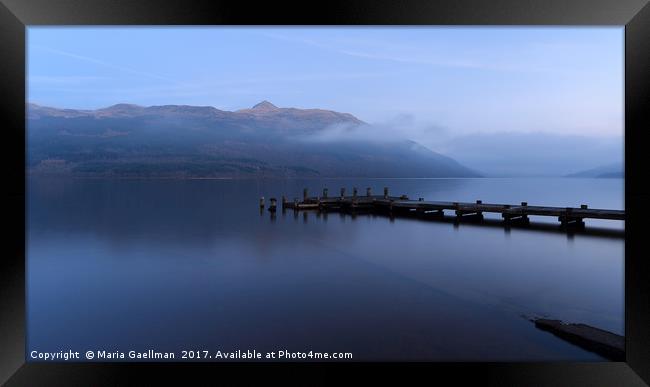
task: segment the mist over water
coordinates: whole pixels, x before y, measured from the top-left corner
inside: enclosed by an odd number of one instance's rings
[[[414,142],[414,147],[424,147],[449,157],[484,176],[493,177],[560,177],[594,168],[611,165],[618,171],[623,172],[624,156],[624,143],[622,135],[610,135],[606,136],[547,133],[540,131],[507,131],[485,132],[468,130],[456,132],[439,123],[425,122],[418,121],[414,115],[402,114],[384,122],[353,124],[338,124],[298,136],[293,139],[305,143],[334,143],[355,142],[388,143],[406,140]]]
[[[593,208],[623,209],[623,179],[355,179],[257,180],[160,180],[52,179],[41,178],[28,180],[27,245],[28,349],[49,350],[180,350],[184,349],[332,351],[353,352],[355,360],[603,360],[538,329],[522,316],[540,316],[584,323],[624,335],[624,238],[473,225],[360,215],[278,212],[274,218],[258,208],[259,197],[301,197],[304,186],[317,195],[324,186],[335,196],[340,187],[372,188],[377,194],[387,185],[392,193],[435,200],[474,201],[569,206],[587,204]],[[622,229],[621,222],[587,220],[587,227]]]

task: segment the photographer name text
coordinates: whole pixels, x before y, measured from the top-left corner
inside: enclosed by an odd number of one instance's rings
[[[174,360],[178,361],[191,360],[207,361],[234,360],[240,361],[255,360],[350,360],[354,356],[349,352],[336,352],[294,351],[282,350],[266,352],[262,352],[255,350],[216,351],[202,350],[184,350],[177,352],[164,352],[149,349],[145,351],[121,351],[89,350],[84,352],[74,351],[45,352],[34,350],[29,353],[30,360],[39,361],[56,361],[60,362],[90,360],[94,361],[113,360]]]

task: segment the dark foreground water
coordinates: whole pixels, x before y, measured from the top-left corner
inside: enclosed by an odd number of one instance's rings
[[[532,230],[436,222],[363,215],[278,214],[275,219],[258,208],[259,197],[301,196],[303,186],[317,193],[325,185],[333,195],[342,187],[372,188],[377,193],[389,185],[391,193],[436,200],[517,203],[524,200],[532,204],[623,209],[623,181],[619,179],[364,179],[276,180],[118,180],[30,179],[28,187],[27,239],[28,277],[28,351],[52,352],[84,351],[155,351],[222,350],[352,352],[354,360],[465,360],[469,361],[554,360],[603,360],[536,328],[524,316],[541,316],[585,323],[620,334],[624,334],[624,240],[618,232],[570,235],[550,229]],[[622,230],[622,222],[588,221],[586,226]],[[556,226],[556,218],[545,221]]]

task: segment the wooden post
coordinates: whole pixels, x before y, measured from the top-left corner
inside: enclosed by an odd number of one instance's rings
[[[340,195],[341,199],[343,199],[345,195],[345,188],[341,188],[340,191]]]
[[[323,198],[328,198],[328,190],[329,189],[325,188],[323,190]]]
[[[264,197],[261,197],[260,200],[260,208],[264,208],[265,204],[264,199]]]
[[[369,186],[366,191],[366,196],[368,197],[372,196],[371,193],[371,189]]]
[[[286,198],[285,194],[284,196],[283,194],[281,199],[282,203],[282,207],[284,208],[287,201]]]
[[[309,189],[305,188],[303,190],[303,202],[306,202],[308,197],[308,190]]]
[[[385,199],[388,198],[388,187],[384,187],[384,197]]]
[[[353,197],[356,198],[357,196],[357,192],[358,192],[356,187],[353,187]]]
[[[270,201],[269,211],[274,212],[276,211],[277,202],[276,198],[271,198]]]

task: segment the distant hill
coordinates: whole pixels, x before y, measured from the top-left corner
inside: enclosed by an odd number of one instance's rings
[[[594,168],[567,175],[567,177],[573,177],[596,178],[622,178],[625,176],[624,172],[624,168],[623,164],[615,163]]]
[[[381,140],[371,139],[366,140],[340,138],[332,141],[316,141],[318,134],[335,127],[347,131],[367,124],[350,114],[318,109],[279,108],[266,100],[248,109],[225,111],[207,106],[168,105],[146,107],[128,104],[120,104],[97,110],[60,109],[28,104],[27,169],[30,174],[64,174],[82,176],[189,177],[470,177],[479,175],[453,160],[406,139]]]

